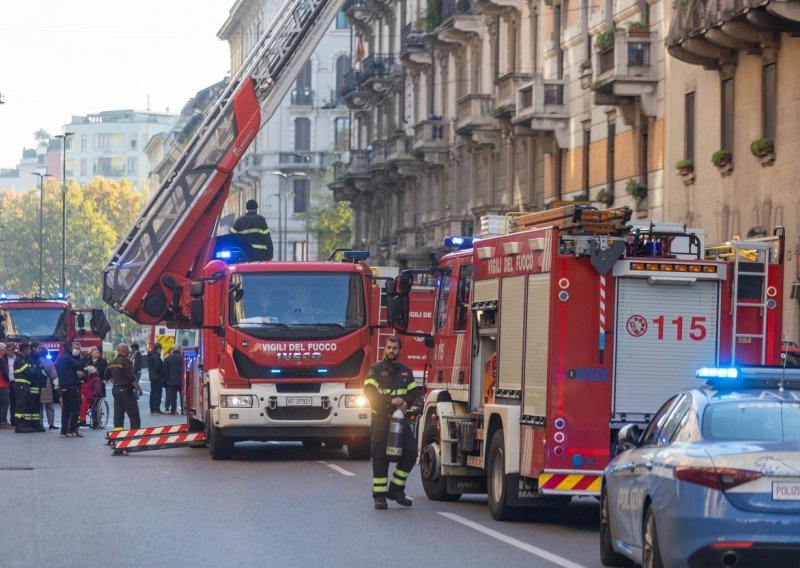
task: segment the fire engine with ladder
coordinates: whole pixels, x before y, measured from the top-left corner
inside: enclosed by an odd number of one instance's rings
[[[362,392],[362,379],[369,365],[377,360],[381,287],[361,251],[343,251],[345,262],[303,262],[245,262],[247,248],[238,235],[218,235],[219,218],[231,185],[233,170],[256,135],[284,98],[297,74],[339,12],[343,0],[288,0],[232,79],[105,268],[103,300],[142,325],[170,322],[171,327],[197,330],[194,346],[183,347],[185,425],[109,433],[109,441],[118,449],[133,450],[208,444],[213,459],[231,459],[237,440],[298,440],[309,446],[347,447],[351,459],[369,458],[369,410]]]
[[[434,500],[455,500],[465,493],[487,493],[492,518],[506,520],[562,503],[577,495],[600,496],[601,472],[615,453],[616,433],[625,423],[646,423],[669,395],[691,384],[697,367],[716,365],[780,363],[784,234],[779,226],[770,237],[706,247],[703,232],[675,224],[630,222],[630,208],[599,210],[573,205],[518,217],[511,233],[478,240],[442,258],[438,268],[429,369],[419,426],[420,468],[425,495]],[[402,330],[411,283],[402,273],[395,283],[390,311],[394,326]]]

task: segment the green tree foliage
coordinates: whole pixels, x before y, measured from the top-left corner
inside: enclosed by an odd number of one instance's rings
[[[118,243],[133,224],[144,204],[144,197],[126,181],[119,182],[97,178],[81,187],[74,183],[69,185],[66,195],[67,219],[66,254],[66,272],[67,294],[75,307],[105,307],[101,300],[102,282],[102,270]],[[3,292],[32,296],[39,292],[39,224],[40,190],[32,189],[23,194],[5,193],[0,195],[0,202],[6,237],[3,248],[0,252],[0,272]],[[61,185],[56,179],[47,179],[44,184],[43,221],[43,276],[42,296],[54,297],[59,290],[61,270],[62,201]],[[112,314],[113,336],[124,335],[134,324],[129,319]]]
[[[317,260],[326,260],[335,249],[350,245],[352,237],[351,227],[352,223],[352,211],[347,202],[335,202],[331,192],[323,191],[316,198],[310,210],[309,226],[318,239]]]

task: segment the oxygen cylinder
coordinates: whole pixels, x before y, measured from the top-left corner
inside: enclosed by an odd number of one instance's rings
[[[389,431],[386,452],[388,458],[390,462],[394,462],[398,461],[402,455],[404,419],[404,412],[399,408],[392,414],[389,425]]]

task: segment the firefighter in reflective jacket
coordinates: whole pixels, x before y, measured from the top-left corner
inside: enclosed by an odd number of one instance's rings
[[[269,228],[264,217],[257,213],[258,205],[256,201],[251,199],[246,202],[246,214],[238,218],[235,222],[230,232],[233,234],[239,234],[243,235],[245,239],[253,248],[253,254],[250,260],[255,261],[268,261],[273,259],[273,245]]]
[[[13,386],[15,393],[15,409],[14,413],[16,433],[30,433],[35,431],[34,423],[34,417],[31,413],[31,409],[33,400],[32,387],[36,388],[38,393],[39,384],[35,369],[30,363],[30,344],[21,342],[18,346],[18,351],[14,363],[14,381]]]
[[[373,501],[376,509],[387,509],[387,498],[407,507],[412,505],[412,500],[405,495],[405,485],[417,457],[416,443],[408,420],[404,422],[402,454],[389,484],[388,474],[389,464],[386,451],[390,419],[394,411],[399,408],[404,411],[416,401],[419,391],[411,369],[397,361],[401,348],[401,340],[395,336],[389,336],[386,341],[383,360],[370,367],[364,382],[364,394],[369,401],[372,415],[371,426],[371,454],[373,462]]]
[[[125,413],[129,416],[131,429],[138,429],[141,425],[138,403],[134,394],[134,390],[141,396],[143,392],[133,372],[133,365],[129,358],[129,346],[125,343],[120,343],[117,347],[117,357],[111,361],[106,369],[104,379],[112,381],[112,390],[114,401],[114,430],[123,430]],[[115,456],[123,452],[116,450]]]

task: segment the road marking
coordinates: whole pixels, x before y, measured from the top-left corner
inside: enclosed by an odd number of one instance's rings
[[[567,559],[535,546],[526,543],[484,526],[455,514],[444,512],[437,513],[443,516],[470,528],[532,554],[564,568],[585,568],[581,565],[573,562]]]
[[[335,464],[331,464],[323,461],[318,461],[317,463],[324,465],[345,476],[354,476],[357,475]]]

